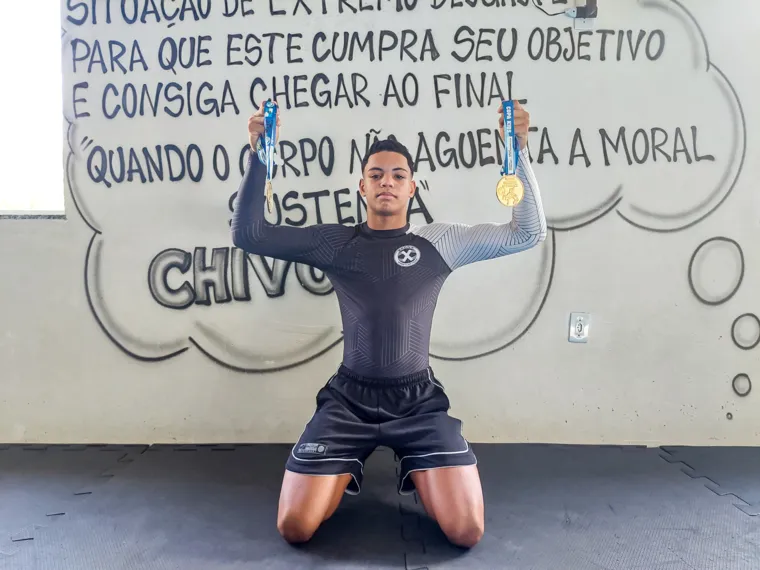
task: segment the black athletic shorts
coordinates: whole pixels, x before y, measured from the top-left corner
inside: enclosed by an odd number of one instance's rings
[[[378,446],[392,448],[399,461],[398,494],[414,493],[414,484],[409,474],[414,471],[476,464],[477,460],[468,442],[462,434],[462,422],[448,414],[450,403],[442,385],[435,378],[431,369],[401,378],[389,379],[373,379],[362,377],[341,366],[338,371],[317,394],[316,410],[291,452],[285,469],[302,474],[323,475],[351,474],[352,478],[346,490],[350,494],[358,494],[361,490],[364,462]]]

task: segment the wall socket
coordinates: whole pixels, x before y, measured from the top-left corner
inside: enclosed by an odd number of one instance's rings
[[[587,313],[574,313],[576,312],[570,314],[568,337],[568,341],[572,343],[587,343],[588,339],[590,323],[590,315]]]

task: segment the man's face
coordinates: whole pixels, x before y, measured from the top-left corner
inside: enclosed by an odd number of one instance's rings
[[[360,189],[367,203],[367,208],[376,215],[387,216],[397,215],[407,209],[410,198],[414,195],[416,184],[412,178],[406,158],[397,152],[382,151],[372,155],[369,159],[360,182]]]

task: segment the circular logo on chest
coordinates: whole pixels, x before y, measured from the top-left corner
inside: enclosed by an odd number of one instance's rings
[[[397,264],[402,267],[408,267],[416,264],[419,260],[421,256],[421,252],[416,246],[410,245],[406,245],[398,248],[394,255],[394,259]]]

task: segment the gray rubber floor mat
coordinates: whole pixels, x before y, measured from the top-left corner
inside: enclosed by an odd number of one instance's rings
[[[127,462],[144,450],[147,446],[105,446],[33,445],[27,446],[16,445],[12,446],[0,446],[0,556],[12,554],[16,550],[18,542],[31,540],[37,530],[48,525],[53,518],[65,515],[70,507],[80,501],[83,493],[100,483],[119,465]]]
[[[412,496],[406,501],[405,510],[416,510],[420,518],[404,527],[404,536],[409,538],[406,559],[408,569],[460,569],[482,568],[550,570],[561,569],[597,570],[735,570],[760,568],[760,523],[736,510],[725,498],[711,493],[660,458],[657,449],[521,445],[475,445],[486,500],[486,534],[478,546],[465,554],[447,544],[438,528],[424,515]]]
[[[667,461],[684,465],[682,471],[691,477],[702,478],[705,487],[720,495],[733,495],[739,500],[734,502],[735,506],[750,516],[760,516],[760,447],[663,447],[662,455]]]
[[[77,569],[166,569],[197,570],[327,568],[354,569],[403,567],[403,544],[400,534],[400,516],[397,496],[387,491],[395,489],[395,466],[392,452],[380,449],[366,462],[364,488],[359,496],[346,496],[340,510],[326,522],[318,535],[306,546],[292,547],[283,541],[276,529],[277,506],[285,461],[292,446],[238,446],[234,447],[152,448],[80,506],[36,537],[34,543],[14,557],[12,568]]]
[[[137,569],[141,570],[358,568],[553,570],[755,570],[760,567],[760,517],[750,517],[732,506],[732,497],[718,496],[659,456],[660,450],[534,445],[476,445],[486,502],[486,533],[481,543],[468,552],[450,545],[413,496],[396,494],[396,465],[392,452],[381,448],[366,462],[364,487],[360,496],[345,496],[339,509],[307,546],[289,547],[277,533],[275,522],[280,485],[289,445],[243,446],[153,447],[119,470],[116,475],[27,541],[18,543],[15,554],[0,558],[2,570]]]

